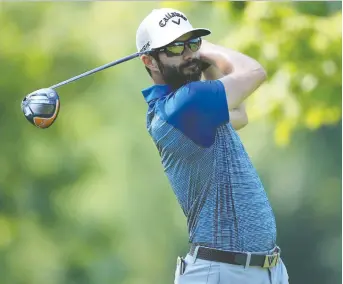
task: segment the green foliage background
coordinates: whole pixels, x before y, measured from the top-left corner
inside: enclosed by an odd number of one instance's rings
[[[243,52],[258,59],[268,70],[269,80],[247,101],[250,123],[240,134],[264,183],[276,215],[278,227],[278,240],[292,283],[332,284],[340,283],[341,265],[341,120],[342,103],[341,3],[337,2],[140,2],[0,2],[0,119],[1,123],[0,158],[0,284],[122,284],[173,283],[176,256],[186,254],[188,249],[186,223],[161,167],[158,154],[145,128],[146,105],[140,91],[151,84],[150,77],[137,59],[88,77],[58,89],[61,100],[61,111],[55,124],[47,130],[39,130],[28,123],[21,112],[20,103],[25,95],[37,89],[49,86],[88,70],[135,52],[135,32],[141,20],[155,7],[174,7],[185,12],[195,26],[210,28],[213,33],[208,40]]]

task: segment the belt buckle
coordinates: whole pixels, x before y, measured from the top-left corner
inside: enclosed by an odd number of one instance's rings
[[[281,253],[277,253],[270,255],[266,255],[265,258],[263,266],[263,268],[271,268],[276,266],[279,260],[280,254]]]

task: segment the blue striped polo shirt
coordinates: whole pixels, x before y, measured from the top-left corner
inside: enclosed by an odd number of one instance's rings
[[[168,85],[154,85],[141,91],[148,105],[147,116],[147,129],[159,153],[164,170],[173,191],[187,219],[189,242],[217,249],[244,252],[265,251],[273,248],[276,244],[276,229],[275,218],[262,183],[238,135],[231,125],[224,86],[218,79],[211,81],[200,81],[188,83],[177,90],[172,91]]]

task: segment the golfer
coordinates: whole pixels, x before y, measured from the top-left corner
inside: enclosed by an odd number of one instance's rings
[[[147,118],[147,129],[158,150],[165,173],[187,220],[190,248],[186,256],[178,257],[174,283],[183,284],[284,284],[288,283],[287,270],[280,257],[281,251],[276,242],[276,227],[274,215],[261,181],[236,131],[247,125],[248,119],[243,102],[266,80],[266,72],[257,61],[241,53],[210,43],[202,38],[212,33],[207,29],[194,29],[185,14],[177,10],[164,8],[154,10],[141,22],[136,35],[136,43],[138,51],[154,51],[140,57],[155,84],[141,91],[148,105]]]

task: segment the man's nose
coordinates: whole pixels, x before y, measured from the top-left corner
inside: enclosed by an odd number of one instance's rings
[[[186,61],[192,59],[193,57],[193,53],[187,45],[186,44],[185,50],[183,54],[184,61],[185,59]]]

